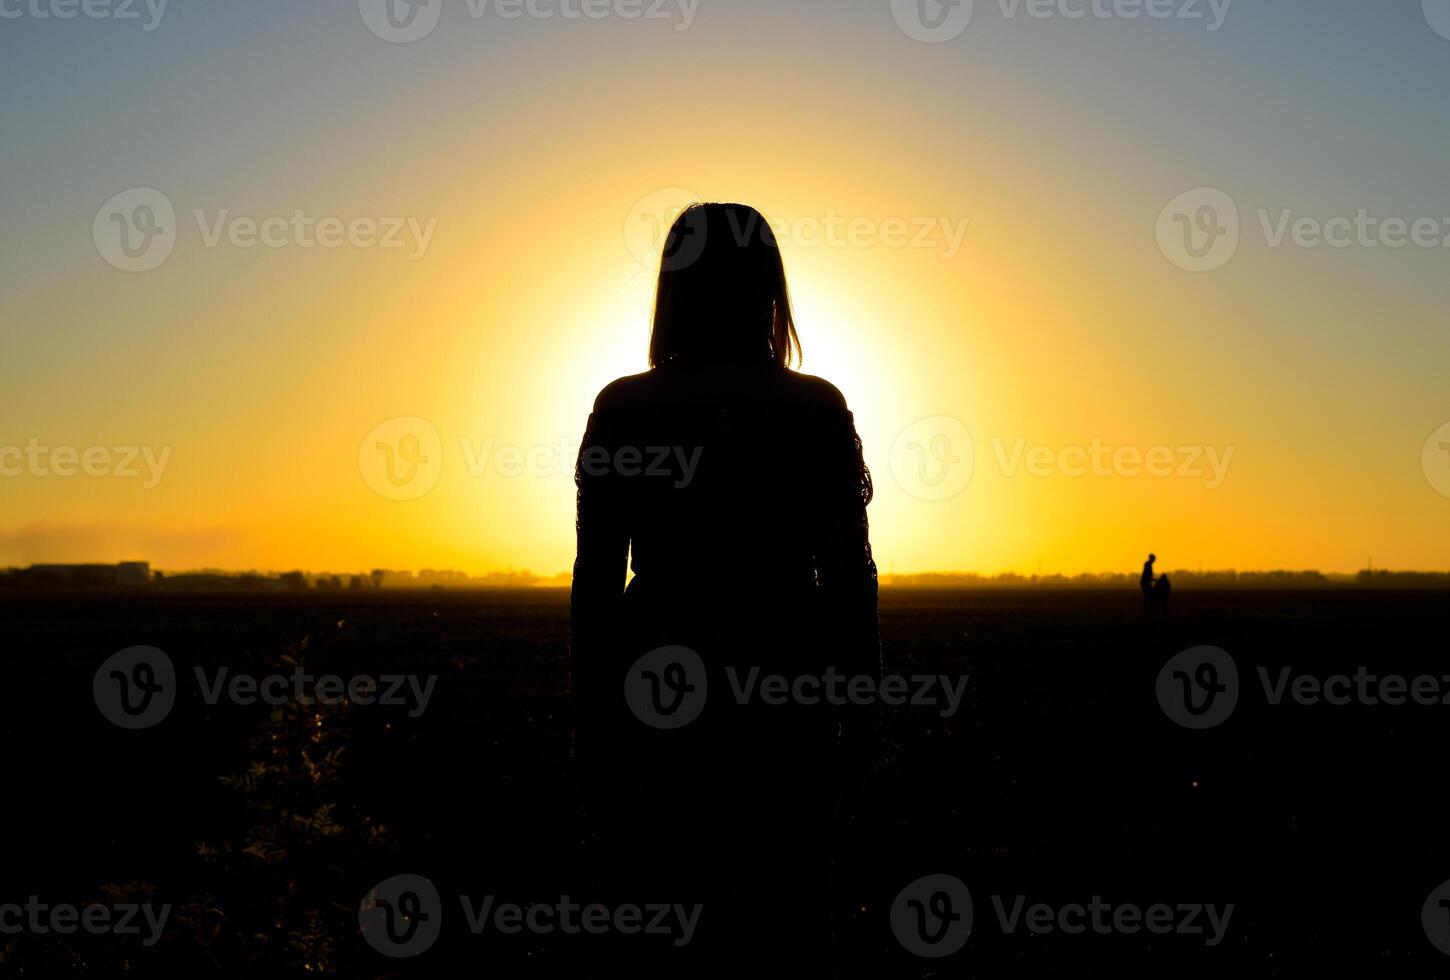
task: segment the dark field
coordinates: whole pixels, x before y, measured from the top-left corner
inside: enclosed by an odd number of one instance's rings
[[[1170,617],[1144,621],[1136,592],[885,592],[881,604],[887,672],[969,674],[963,708],[945,720],[936,707],[887,709],[884,730],[898,749],[836,825],[822,828],[837,856],[833,906],[841,977],[1273,976],[1450,977],[1420,918],[1427,896],[1450,877],[1450,838],[1445,821],[1450,705],[1269,705],[1256,669],[1310,673],[1449,674],[1450,599],[1443,593],[1323,592],[1179,592]],[[565,592],[188,596],[4,596],[5,859],[0,902],[172,904],[159,943],[115,935],[0,934],[0,976],[32,977],[591,976],[599,943],[637,943],[652,964],[675,956],[668,938],[471,933],[455,896],[497,895],[500,902],[588,901],[589,826],[578,818],[569,758]],[[207,704],[191,671],[197,665],[255,674],[286,672],[299,660],[313,673],[438,675],[428,710],[410,718],[410,706]],[[1207,934],[1004,932],[991,898],[1032,903],[1233,904],[1222,942],[1209,947]],[[415,959],[388,959],[359,936],[358,903],[378,881],[403,872],[430,877],[444,897],[441,938]],[[156,727],[126,732],[103,718],[91,693],[96,668],[115,651],[145,643],[168,653],[180,677],[175,709]],[[926,874],[953,874],[971,889],[975,916],[968,944],[949,959],[919,959],[900,948],[888,916],[894,897]],[[1154,692],[1160,669],[1174,653],[1209,643],[1233,655],[1241,683],[1237,709],[1223,725],[1195,732],[1169,721]],[[700,814],[698,840],[709,848],[710,814]],[[699,975],[698,963],[680,958],[675,976]],[[788,909],[797,895],[758,896]]]

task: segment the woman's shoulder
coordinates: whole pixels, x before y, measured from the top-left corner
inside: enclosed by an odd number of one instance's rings
[[[648,404],[654,385],[651,385],[653,370],[639,374],[621,377],[604,386],[598,393],[594,401],[593,411],[597,413]]]
[[[809,409],[847,412],[847,402],[837,387],[825,379],[775,366],[744,371],[724,369],[700,370],[681,365],[665,365],[649,371],[615,379],[598,392],[593,409],[595,413],[626,411],[630,409],[749,406],[795,406]]]
[[[800,392],[803,400],[820,407],[847,411],[847,403],[844,396],[836,386],[826,379],[816,376],[792,372],[787,372]]]

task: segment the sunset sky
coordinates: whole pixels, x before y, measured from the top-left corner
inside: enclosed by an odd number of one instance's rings
[[[644,370],[657,226],[689,199],[746,201],[770,217],[781,239],[809,373],[829,377],[854,409],[878,490],[869,515],[881,571],[1133,571],[1151,549],[1166,567],[1450,569],[1450,427],[1450,330],[1449,184],[1450,2],[1408,0],[1154,0],[1157,8],[1204,18],[1129,16],[1133,0],[979,0],[959,34],[927,40],[917,1],[595,0],[531,0],[530,6],[445,0],[437,27],[410,42],[378,36],[382,0],[218,3],[135,4],[139,19],[49,16],[64,0],[0,1],[0,564],[147,559],[160,568],[566,570],[573,560],[572,458],[595,392],[616,376]],[[1231,217],[1203,188],[1222,190],[1238,213],[1238,248],[1211,269],[1175,243]],[[113,237],[150,213],[175,246],[155,267],[131,272]],[[429,456],[413,487],[387,483],[377,444],[391,439],[405,459]],[[94,450],[89,468],[34,448]],[[252,242],[247,222],[276,218],[267,244]],[[158,191],[176,214],[137,211]],[[132,446],[136,476],[112,473]],[[343,240],[323,248],[321,220]]]

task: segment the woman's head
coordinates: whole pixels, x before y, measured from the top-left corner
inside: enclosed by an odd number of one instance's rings
[[[650,349],[650,364],[655,367],[681,357],[702,360],[735,360],[768,359],[785,366],[800,356],[800,347],[792,316],[782,259],[771,230],[761,213],[743,204],[693,204],[681,213],[666,235],[657,290]]]

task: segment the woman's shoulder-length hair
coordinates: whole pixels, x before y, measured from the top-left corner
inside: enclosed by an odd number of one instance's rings
[[[679,360],[727,361],[768,359],[785,368],[799,360],[800,346],[793,319],[783,263],[775,237],[766,219],[754,208],[739,204],[691,204],[675,219],[664,241],[649,348],[651,368]]]

